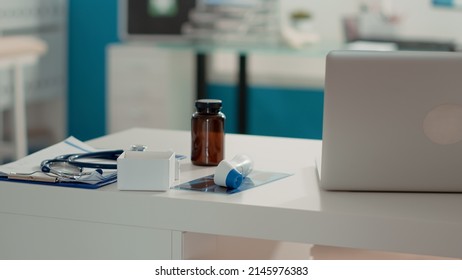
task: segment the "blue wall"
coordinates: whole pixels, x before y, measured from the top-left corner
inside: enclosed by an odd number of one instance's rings
[[[248,119],[248,129],[250,134],[260,135],[320,139],[322,138],[323,104],[323,89],[290,89],[286,88],[254,86],[249,88],[248,97],[248,102],[249,110],[247,113]],[[227,116],[226,123],[226,132],[231,133],[237,132],[236,95],[236,87],[229,85],[224,85],[212,84],[207,89],[210,97],[223,100],[223,112]]]
[[[85,140],[104,135],[106,131],[106,115],[105,106],[106,78],[105,73],[106,61],[105,48],[110,43],[118,41],[117,28],[117,0],[69,0],[69,67],[68,78],[68,133],[80,139]]]

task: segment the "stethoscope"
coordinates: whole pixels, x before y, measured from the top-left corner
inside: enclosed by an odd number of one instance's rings
[[[93,172],[84,172],[84,168],[90,168],[101,174],[103,169],[117,169],[117,163],[107,163],[90,161],[82,161],[85,159],[95,159],[116,161],[119,156],[125,151],[123,150],[108,150],[110,151],[105,151],[85,153],[62,155],[52,159],[48,159],[41,162],[40,166],[41,172],[52,174],[60,178],[75,179],[85,175],[89,175]]]

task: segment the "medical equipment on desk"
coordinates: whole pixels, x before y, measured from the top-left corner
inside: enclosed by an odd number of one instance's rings
[[[135,151],[125,151],[117,160],[118,169],[117,171],[118,181],[117,188],[120,190],[145,191],[166,191],[170,189],[179,178],[180,168],[179,160],[185,157],[177,155],[172,150],[164,151],[147,151],[142,153]]]
[[[220,162],[216,169],[214,174],[206,176],[187,182],[178,185],[174,187],[175,189],[197,191],[209,193],[235,194],[259,186],[293,175],[288,173],[253,170],[253,162],[251,158],[245,155],[238,155],[230,160],[224,160]]]
[[[83,176],[92,175],[94,171],[102,175],[104,169],[117,169],[116,159],[125,151],[121,150],[112,150],[110,151],[106,151],[86,153],[62,155],[55,158],[42,161],[40,168],[42,172],[55,175],[57,180],[64,178],[69,179],[77,179]],[[87,161],[89,159],[95,159],[109,161],[114,161],[114,163]],[[89,172],[83,170],[86,168],[90,168],[95,170]]]
[[[237,155],[229,161],[226,160],[222,160],[217,167],[214,176],[214,183],[221,186],[234,189],[239,187],[246,176],[247,176],[252,172],[253,168],[253,162],[251,158],[245,155]]]
[[[80,147],[78,142],[74,143],[71,141],[79,141],[75,139],[67,139],[63,143],[89,152],[83,153],[71,153],[59,156],[49,159],[42,160],[38,170],[30,172],[10,172],[7,179],[25,180],[29,181],[50,182],[69,182],[88,183],[92,184],[104,181],[110,178],[116,179],[117,159],[124,151],[123,149],[99,151],[89,151]],[[130,151],[145,151],[147,146],[138,144],[130,146]],[[33,176],[40,173],[48,176]],[[94,169],[90,171],[87,169]]]
[[[80,153],[61,155],[51,159],[43,160],[40,165],[40,171],[36,171],[29,173],[12,172],[8,175],[8,179],[32,180],[50,182],[58,182],[72,180],[101,180],[100,176],[103,174],[103,169],[116,170],[117,168],[116,160],[123,152],[123,150],[110,150],[108,151],[104,151],[84,153]],[[37,172],[41,172],[44,174],[48,175],[48,178],[33,177],[32,175]],[[91,171],[85,171],[86,168],[94,169]],[[114,163],[108,163],[112,161]]]

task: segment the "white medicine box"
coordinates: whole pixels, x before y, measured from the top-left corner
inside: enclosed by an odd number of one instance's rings
[[[153,191],[166,191],[173,185],[175,178],[175,153],[171,151],[160,152],[154,151],[126,151],[121,154],[117,160],[117,184],[119,190],[130,190]]]

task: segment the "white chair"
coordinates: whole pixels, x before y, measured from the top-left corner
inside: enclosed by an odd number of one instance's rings
[[[30,65],[36,63],[39,57],[47,51],[47,45],[43,40],[30,36],[6,36],[0,38],[0,68],[12,69],[14,82],[13,97],[14,134],[14,144],[10,143],[0,142],[0,146],[6,147],[3,150],[11,151],[11,146],[15,149],[14,157],[17,159],[27,155],[28,141],[27,135],[26,114],[25,89],[24,73],[23,69],[25,65]],[[3,129],[3,119],[0,119],[0,129]],[[1,136],[3,131],[0,134]]]

